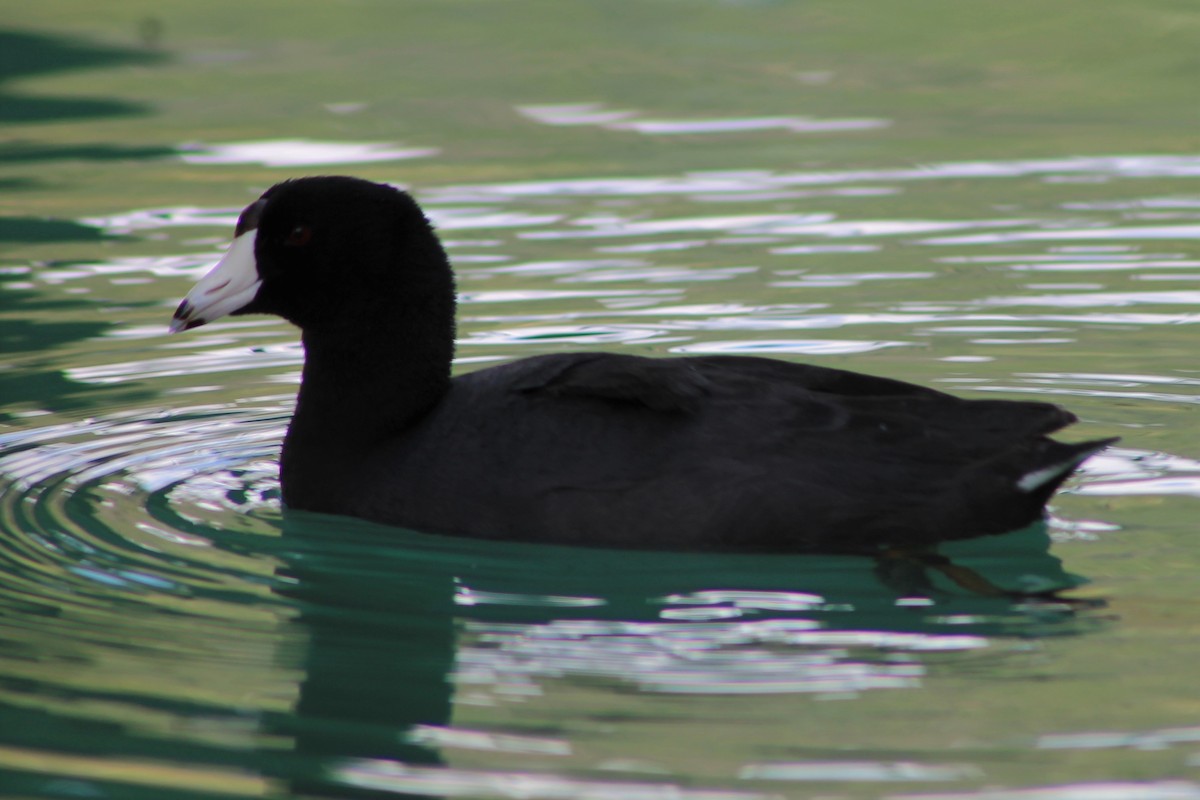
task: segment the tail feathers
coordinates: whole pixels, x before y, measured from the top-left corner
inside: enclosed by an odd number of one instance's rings
[[[1060,444],[1053,456],[1053,460],[1023,474],[1017,481],[1016,487],[1021,491],[1033,495],[1047,498],[1089,457],[1118,441],[1118,437],[1072,444]]]

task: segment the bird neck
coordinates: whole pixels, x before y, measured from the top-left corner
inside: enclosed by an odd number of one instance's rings
[[[306,356],[297,403],[284,445],[284,457],[324,458],[336,463],[339,457],[360,458],[378,445],[397,436],[428,412],[449,389],[454,337],[452,302],[446,319],[432,319],[430,306],[420,310],[425,313],[404,313],[411,309],[395,309],[383,319],[371,325],[355,324],[336,331],[305,331],[302,338]]]

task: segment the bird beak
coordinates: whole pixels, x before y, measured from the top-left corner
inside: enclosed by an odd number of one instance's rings
[[[203,277],[186,296],[177,309],[168,329],[173,333],[194,328],[239,310],[253,300],[262,284],[256,266],[254,247],[257,229],[251,229],[236,237],[228,250],[212,270]]]

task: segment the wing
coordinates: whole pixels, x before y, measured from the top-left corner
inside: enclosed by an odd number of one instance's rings
[[[790,406],[792,420],[803,427],[820,426],[819,420],[845,425],[882,425],[897,433],[901,430],[940,430],[977,439],[990,436],[1019,437],[1049,433],[1075,422],[1074,415],[1050,403],[1004,400],[966,400],[915,384],[832,368],[745,356],[713,356],[659,359],[607,353],[544,356],[519,362],[524,371],[509,388],[528,395],[588,398],[625,406],[675,414],[695,414],[714,407]]]
[[[713,389],[712,382],[692,359],[655,359],[608,353],[554,356],[537,359],[543,368],[532,371],[511,386],[515,391],[556,396],[586,397],[668,413],[691,413],[697,411]]]

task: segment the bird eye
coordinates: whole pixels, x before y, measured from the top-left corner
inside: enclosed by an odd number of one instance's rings
[[[303,246],[309,243],[312,237],[312,229],[306,225],[297,225],[289,234],[285,240],[285,245],[290,246]]]

